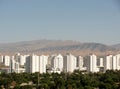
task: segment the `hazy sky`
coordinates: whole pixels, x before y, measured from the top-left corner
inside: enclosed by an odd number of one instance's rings
[[[120,5],[117,1],[118,0],[0,0],[0,43],[12,42],[21,41],[31,40],[46,39],[68,40],[75,40],[83,42],[96,42],[108,44],[113,44],[120,43],[120,9],[119,5]]]

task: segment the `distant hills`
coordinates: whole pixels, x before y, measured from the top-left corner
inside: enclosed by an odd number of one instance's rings
[[[112,47],[119,50],[120,48],[120,44],[114,44],[116,45],[112,45]]]
[[[97,55],[103,55],[114,54],[119,53],[120,48],[120,44],[113,45],[109,46],[104,44],[96,43],[83,43],[75,41],[68,40],[64,41],[60,40],[35,40],[31,41],[27,41],[23,42],[12,43],[0,44],[0,52],[3,54],[13,54],[17,52],[19,52],[25,54],[29,53],[44,54],[49,54],[60,53],[62,54],[71,53],[75,55],[87,55],[91,53],[95,53]]]

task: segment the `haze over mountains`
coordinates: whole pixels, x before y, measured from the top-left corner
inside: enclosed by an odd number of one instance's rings
[[[113,45],[109,46],[104,44],[96,43],[83,43],[75,41],[65,40],[67,41],[57,40],[34,40],[32,41],[27,41],[14,43],[10,43],[0,44],[0,52],[3,54],[13,54],[17,52],[24,53],[29,53],[44,54],[49,54],[60,53],[62,54],[71,53],[75,55],[87,55],[91,53],[95,53],[97,55],[101,55],[114,54],[119,53],[120,48],[120,44]]]

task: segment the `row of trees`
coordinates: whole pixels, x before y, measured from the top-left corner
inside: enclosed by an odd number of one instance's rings
[[[105,72],[107,73],[87,73],[83,74],[79,71],[77,70],[73,72],[75,73],[70,74],[70,73],[65,74],[65,73],[58,74],[56,73],[48,74],[50,73],[44,74],[39,74],[38,76],[38,73],[30,74],[32,73],[24,73],[18,74],[14,73],[10,74],[2,73],[0,75],[0,88],[5,87],[5,89],[10,89],[10,86],[13,86],[13,89],[33,89],[33,87],[39,89],[120,89],[120,71],[115,71],[109,70]],[[33,84],[22,86],[20,85],[23,83],[29,83],[30,81],[34,83]],[[38,80],[39,77],[39,82]]]

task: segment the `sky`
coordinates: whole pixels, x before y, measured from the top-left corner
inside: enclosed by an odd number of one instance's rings
[[[23,41],[36,40],[43,39],[64,40],[73,40],[83,42],[94,42],[108,44],[108,45],[120,43],[120,6],[119,2],[116,1],[118,0],[0,0],[0,43],[4,43],[15,42]]]

